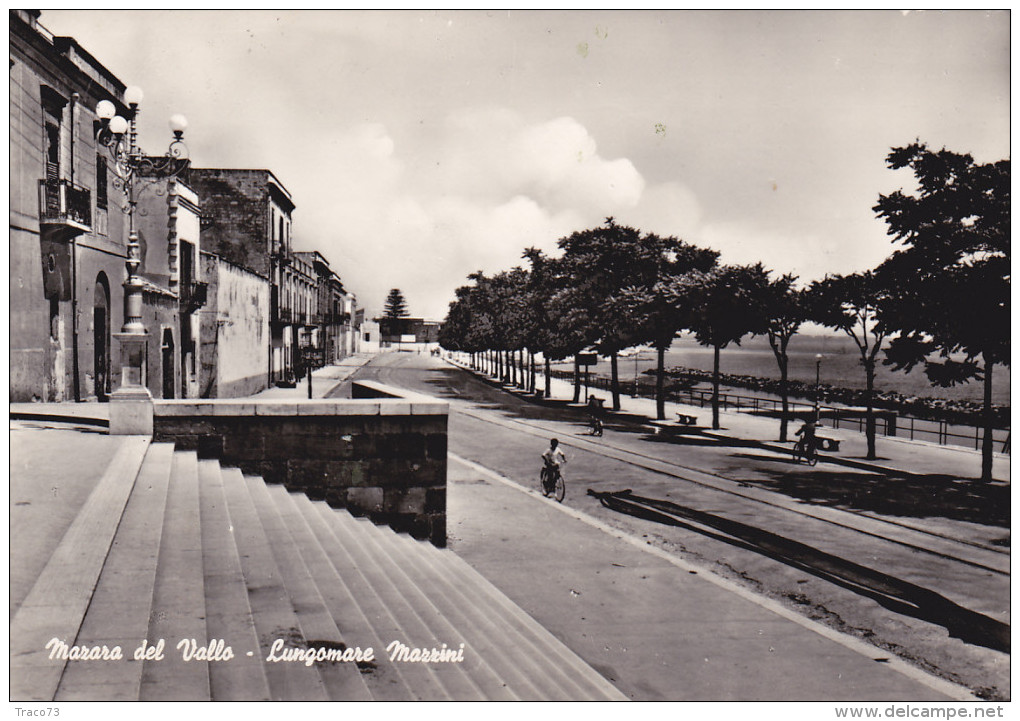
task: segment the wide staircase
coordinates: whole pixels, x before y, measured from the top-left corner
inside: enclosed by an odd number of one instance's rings
[[[169,444],[128,437],[89,496],[26,597],[11,610],[11,700],[319,700],[623,700],[623,695],[456,555],[307,498]],[[101,658],[104,648],[120,647],[123,658]]]

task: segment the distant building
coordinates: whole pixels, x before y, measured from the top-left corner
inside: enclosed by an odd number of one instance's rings
[[[359,351],[365,353],[377,353],[381,351],[381,341],[379,329],[379,323],[375,320],[370,321],[362,321],[359,327]]]
[[[262,352],[265,360],[262,364],[267,386],[294,378],[297,338],[304,325],[297,319],[303,291],[297,290],[302,284],[299,280],[305,273],[290,270],[292,258],[291,242],[292,216],[295,205],[289,192],[270,170],[190,168],[187,181],[196,190],[202,210],[201,248],[220,257],[233,267],[248,271],[267,282],[269,291],[268,322],[270,332]],[[239,369],[224,369],[211,375],[233,378],[239,376]],[[239,353],[220,347],[222,362],[228,363]],[[230,311],[218,305],[220,315]]]
[[[201,313],[199,395],[204,398],[230,398],[247,396],[263,390],[268,386],[267,368],[270,333],[270,286],[265,278],[211,253],[201,252],[202,277],[208,282],[207,302]]]
[[[180,180],[158,181],[160,192],[139,193],[137,224],[142,264],[139,271],[143,279],[143,322],[149,333],[147,386],[155,398],[194,398],[200,395],[199,368],[200,326],[199,313],[206,301],[207,284],[203,281],[199,262],[200,244],[200,214],[196,194]]]
[[[409,317],[394,319],[384,317],[375,319],[379,326],[379,346],[381,351],[396,350],[426,351],[438,347],[441,322]]]
[[[304,365],[319,366],[315,351],[319,348],[318,305],[318,279],[312,258],[319,254],[293,252],[283,269],[283,283],[281,288],[279,313],[283,324],[289,324],[290,333],[284,335],[284,367],[291,372],[290,381]]]
[[[317,251],[304,252],[296,251],[293,255],[311,264],[316,278],[317,310],[313,317],[317,329],[311,346],[315,349],[316,356],[321,364],[332,364],[353,353],[355,345],[354,339],[353,316],[356,300],[354,295],[346,291],[338,274],[332,269],[324,256]]]

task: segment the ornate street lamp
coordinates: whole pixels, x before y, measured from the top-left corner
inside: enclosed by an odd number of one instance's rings
[[[146,188],[176,177],[188,167],[187,148],[183,141],[183,134],[188,122],[182,115],[173,115],[168,122],[174,136],[164,156],[149,156],[137,145],[137,121],[143,94],[140,88],[132,86],[125,89],[124,100],[128,107],[128,118],[117,115],[115,104],[105,99],[96,105],[96,113],[101,122],[96,138],[97,144],[105,148],[113,163],[114,185],[123,190],[126,198],[125,212],[129,222],[126,266],[127,278],[124,283],[124,322],[120,333],[114,334],[121,344],[121,388],[113,394],[113,400],[152,400],[146,386],[145,366],[147,335],[142,319],[143,283],[138,271],[141,264],[139,238],[136,224],[137,194]]]
[[[814,412],[815,422],[817,423],[819,419],[819,402],[821,393],[820,388],[820,365],[823,358],[823,354],[816,354],[816,376],[815,395]]]

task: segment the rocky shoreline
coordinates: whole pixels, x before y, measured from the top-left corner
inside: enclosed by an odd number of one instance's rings
[[[931,397],[907,396],[896,392],[874,389],[873,404],[876,409],[883,409],[918,418],[964,425],[981,425],[982,404],[976,401],[954,400]],[[780,395],[780,383],[779,379],[720,373],[720,383],[727,386]],[[698,383],[712,383],[712,372],[682,367],[674,367],[666,371],[668,389],[687,389]],[[865,390],[844,388],[823,383],[819,386],[824,402],[855,406],[863,406],[865,402]],[[816,391],[814,384],[791,380],[787,384],[789,397],[813,401]],[[1008,428],[1010,421],[1010,405],[994,405],[993,410],[994,426]],[[652,369],[644,371],[644,375],[654,377],[656,372]]]

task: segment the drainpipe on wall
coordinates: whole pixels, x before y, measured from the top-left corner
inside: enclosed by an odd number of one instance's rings
[[[71,283],[72,355],[73,391],[75,403],[81,401],[79,370],[78,332],[79,328],[77,289],[77,234],[71,237]],[[70,179],[73,186],[75,177],[75,139],[77,130],[76,111],[80,95],[76,92],[71,94]]]

